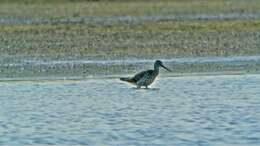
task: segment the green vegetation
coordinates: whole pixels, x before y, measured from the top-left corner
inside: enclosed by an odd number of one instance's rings
[[[160,58],[206,56],[218,56],[241,55],[255,55],[260,53],[260,21],[246,21],[198,21],[170,22],[146,22],[139,24],[123,25],[119,24],[109,25],[65,24],[15,25],[3,25],[0,29],[1,33],[0,38],[0,54],[6,59],[18,59],[26,57],[33,58],[75,59],[88,57],[90,59],[108,59],[131,58]]]
[[[164,16],[172,16],[181,17],[187,15],[195,16],[196,14],[213,15],[234,13],[238,15],[247,13],[254,14],[260,13],[260,1],[256,0],[186,0],[182,1],[178,0],[154,0],[150,1],[144,0],[139,1],[135,0],[106,0],[94,1],[72,0],[56,0],[52,1],[38,0],[34,1],[30,0],[21,1],[17,0],[9,1],[1,0],[0,11],[2,21],[0,31],[0,62],[11,60],[11,62],[23,58],[47,58],[64,59],[69,58],[74,59],[86,57],[98,59],[138,58],[156,58],[160,57],[164,58],[198,56],[217,56],[240,55],[254,55],[259,54],[260,50],[259,36],[260,36],[260,20],[220,20],[185,20],[186,16],[182,20],[164,19]],[[131,18],[125,21],[114,21],[110,22],[109,19],[120,19],[116,17],[131,16],[141,18],[149,16],[158,17],[163,19],[141,19],[136,22],[132,22]],[[97,22],[83,18],[99,18],[101,20]],[[80,21],[72,23],[74,18]],[[8,20],[14,20],[9,23]]]
[[[1,16],[11,17],[30,18],[53,18],[87,16],[133,16],[156,15],[177,15],[186,14],[215,13],[222,13],[237,12],[241,13],[252,12],[259,12],[260,8],[260,0],[96,0],[92,0],[88,1],[84,0],[1,0],[0,11]]]

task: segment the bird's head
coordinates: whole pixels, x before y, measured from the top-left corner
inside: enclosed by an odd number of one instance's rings
[[[171,70],[164,66],[162,62],[163,61],[157,60],[156,59],[154,66],[155,68],[159,68],[160,66],[169,71],[171,71]]]

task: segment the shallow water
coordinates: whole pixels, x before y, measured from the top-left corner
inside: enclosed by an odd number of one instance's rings
[[[201,76],[179,77],[160,77],[150,89],[144,89],[138,90],[129,85],[112,78],[88,79],[84,80],[46,81],[18,81],[0,82],[0,145],[89,145],[93,146],[108,145],[140,146],[145,145],[183,145],[198,145],[202,146],[207,145],[260,145],[260,75],[223,75],[221,76]]]
[[[133,59],[111,60],[45,60],[39,60],[21,59],[19,62],[5,63],[0,64],[0,81],[7,80],[34,80],[37,78],[77,78],[79,79],[87,77],[98,77],[103,76],[109,77],[117,75],[133,74],[141,70],[148,69],[152,69],[155,59],[145,59],[141,60]],[[162,70],[163,74],[168,74],[167,76],[177,75],[186,73],[187,74],[203,74],[207,73],[216,74],[240,74],[249,73],[253,74],[260,73],[260,56],[231,56],[229,57],[208,57],[184,58],[162,59],[162,60],[168,68],[172,69],[173,72],[169,74],[167,71]]]

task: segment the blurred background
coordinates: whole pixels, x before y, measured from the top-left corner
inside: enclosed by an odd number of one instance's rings
[[[10,71],[14,74],[27,75],[25,71],[34,69],[26,68],[30,64],[44,75],[53,72],[57,73],[59,69],[52,70],[51,67],[56,68],[52,61],[64,61],[66,62],[58,62],[59,66],[67,63],[66,61],[74,60],[101,60],[105,61],[118,60],[122,62],[125,60],[149,60],[162,59],[208,57],[255,56],[252,60],[259,60],[260,46],[260,0],[143,0],[0,0],[0,59],[2,76],[10,76]],[[232,69],[227,69],[221,65],[214,66],[214,71],[218,68],[222,68],[216,71],[236,70],[258,71],[259,62],[251,62]],[[65,66],[75,67],[76,72],[70,74],[76,74],[83,71],[87,63],[81,62],[80,68],[74,63]],[[192,66],[186,66],[179,72],[196,72],[204,69],[200,68],[191,71],[187,70]],[[136,66],[132,67],[128,65],[123,70],[130,73],[136,71]],[[111,67],[103,67],[99,70],[110,72]],[[44,61],[49,61],[49,67],[42,65]],[[181,67],[186,62],[180,59]],[[24,67],[20,67],[18,72],[17,68],[19,65]],[[37,74],[34,70],[30,74]],[[207,68],[206,71],[213,71]],[[92,68],[97,68],[96,65]]]

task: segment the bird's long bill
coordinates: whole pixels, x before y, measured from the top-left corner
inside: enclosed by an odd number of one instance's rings
[[[161,65],[163,68],[171,72],[172,71],[163,65]]]

